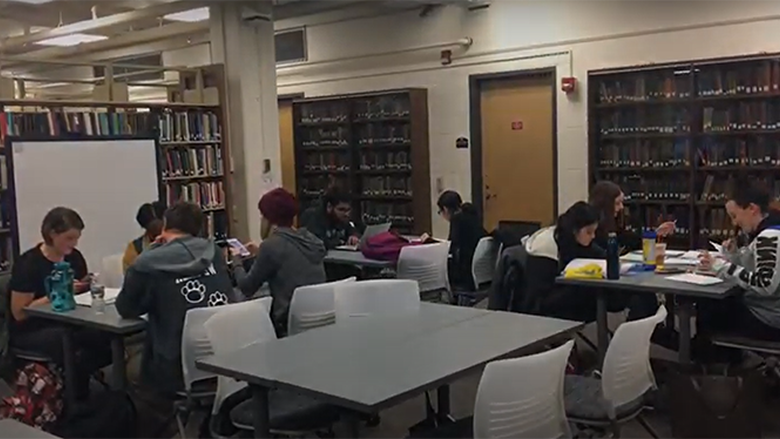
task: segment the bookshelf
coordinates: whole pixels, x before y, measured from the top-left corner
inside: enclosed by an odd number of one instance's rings
[[[296,185],[303,209],[313,206],[329,187],[336,186],[351,193],[354,199],[353,216],[366,224],[392,222],[395,229],[402,233],[422,233],[431,231],[431,206],[429,160],[427,89],[405,89],[297,100],[293,102],[294,137],[296,169]]]
[[[589,72],[589,147],[591,184],[602,179],[612,180],[621,185],[626,196],[625,228],[638,232],[655,226],[663,220],[677,219],[678,229],[669,244],[692,248],[706,245],[707,240],[720,241],[736,234],[724,207],[726,196],[739,178],[759,181],[772,190],[775,198],[780,197],[780,57],[776,55],[758,56],[685,62],[665,65],[642,66]]]
[[[157,103],[15,100],[0,100],[0,144],[5,145],[6,138],[39,140],[49,138],[108,138],[132,135],[157,137],[161,169],[159,179],[164,200],[169,205],[181,199],[200,204],[206,214],[205,235],[220,238],[228,236],[230,224],[229,211],[228,169],[226,165],[227,136],[224,135],[222,110],[220,105],[188,103]],[[14,256],[11,241],[12,218],[8,183],[6,164],[8,151],[6,147],[0,160],[0,270],[9,268]]]

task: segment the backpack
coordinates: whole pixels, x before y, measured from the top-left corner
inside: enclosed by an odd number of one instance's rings
[[[365,241],[361,247],[361,252],[366,258],[375,260],[397,262],[402,248],[411,245],[415,245],[418,243],[413,243],[404,238],[399,236],[393,232],[387,231],[370,237]]]
[[[78,439],[103,438],[120,439],[137,437],[137,414],[135,405],[127,394],[121,391],[108,391],[98,392],[85,402],[77,404],[73,410],[69,409],[67,414],[54,431],[56,435],[66,439]]]
[[[525,296],[524,286],[525,274],[525,262],[528,256],[523,245],[506,248],[500,258],[499,265],[495,273],[489,294],[488,309],[515,312],[531,312],[533,307]]]
[[[60,419],[63,407],[63,399],[62,395],[63,383],[60,374],[53,368],[41,363],[32,362],[17,371],[12,387],[13,394],[0,400],[0,418],[8,418],[45,431],[50,431]]]

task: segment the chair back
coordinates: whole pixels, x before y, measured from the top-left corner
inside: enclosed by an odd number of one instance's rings
[[[335,292],[336,318],[337,322],[348,318],[375,315],[388,315],[418,311],[420,304],[420,293],[418,283],[412,280],[371,280],[365,281],[344,283],[336,285]]]
[[[401,249],[397,265],[397,279],[415,280],[419,285],[419,291],[424,293],[430,291],[445,290],[450,291],[447,270],[447,265],[450,241],[431,244],[407,246]]]
[[[615,416],[615,409],[644,395],[647,391],[656,387],[655,381],[650,362],[650,339],[655,327],[667,317],[667,309],[662,305],[658,309],[655,315],[640,320],[625,322],[618,327],[611,340],[606,353],[602,373],[602,390],[608,406],[608,413],[613,420]]]
[[[123,269],[123,254],[115,254],[104,257],[102,260],[100,276],[100,280],[103,285],[110,288],[121,288],[123,283],[124,274]]]
[[[208,319],[203,326],[206,333],[213,347],[214,355],[227,355],[255,343],[260,343],[276,339],[276,333],[270,315],[271,297],[242,302],[236,306],[227,306],[219,307],[219,311]],[[218,376],[217,387],[212,414],[217,414],[222,403],[232,394],[246,387],[246,383],[222,376]]]
[[[214,354],[212,344],[204,326],[209,319],[218,313],[227,310],[236,309],[253,303],[256,311],[261,305],[268,313],[270,297],[262,302],[256,300],[212,307],[194,308],[187,311],[182,334],[181,354],[182,360],[182,368],[185,390],[190,391],[193,383],[214,377],[214,374],[200,370],[195,366],[195,362],[199,360]]]
[[[564,378],[568,358],[575,341],[570,340],[562,346],[539,354],[489,363],[484,370],[478,388],[474,409],[473,438],[550,438],[571,437],[571,432],[567,421],[564,403]]]
[[[351,282],[355,282],[357,278],[353,277],[340,281],[296,288],[292,297],[289,309],[288,328],[288,335],[293,335],[311,329],[335,323],[336,319],[334,291],[335,287],[343,283]]]
[[[495,271],[498,257],[499,246],[495,240],[491,237],[487,236],[480,239],[477,245],[472,262],[472,274],[475,288],[479,289],[481,285],[492,282],[493,275]]]

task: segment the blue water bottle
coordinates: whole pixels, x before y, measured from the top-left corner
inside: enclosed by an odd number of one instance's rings
[[[616,233],[613,232],[608,234],[607,249],[607,279],[619,279],[620,275],[619,245]]]
[[[76,306],[74,294],[73,283],[74,276],[70,264],[64,261],[55,263],[51,274],[45,278],[44,285],[53,310],[56,312],[64,312],[73,310]]]

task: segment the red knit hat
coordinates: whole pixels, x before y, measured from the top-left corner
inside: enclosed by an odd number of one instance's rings
[[[262,196],[258,204],[258,207],[262,215],[272,224],[282,227],[291,227],[298,212],[298,204],[294,196],[281,187],[268,192]]]

